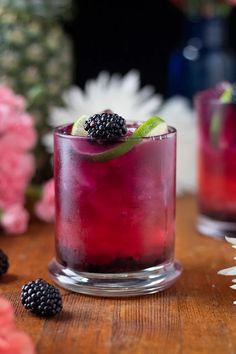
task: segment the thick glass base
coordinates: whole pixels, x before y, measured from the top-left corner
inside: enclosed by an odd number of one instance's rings
[[[197,221],[197,229],[201,234],[215,238],[220,239],[225,239],[225,236],[230,237],[236,237],[236,222],[228,222],[218,221],[214,219],[212,219],[203,215],[199,215]]]
[[[53,280],[60,286],[69,290],[80,293],[95,296],[112,297],[136,296],[155,293],[163,290],[171,286],[181,274],[182,270],[182,266],[178,261],[155,267],[148,268],[140,271],[127,273],[98,273],[78,272],[60,265],[54,258],[49,264],[49,273]]]

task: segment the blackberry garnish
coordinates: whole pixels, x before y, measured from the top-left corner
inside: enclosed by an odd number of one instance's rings
[[[235,82],[232,86],[232,91],[231,102],[234,104],[236,104],[236,84]]]
[[[102,140],[113,142],[122,137],[126,135],[127,131],[126,123],[125,119],[117,114],[108,112],[107,111],[100,114],[96,114],[89,118],[85,123],[84,129],[88,132],[88,136],[97,141]]]
[[[0,248],[0,276],[6,273],[9,267],[8,257]]]
[[[51,317],[61,312],[62,308],[62,299],[59,290],[45,281],[46,280],[38,279],[25,284],[22,288],[21,297],[21,301],[24,307],[32,313],[39,316],[44,317]]]

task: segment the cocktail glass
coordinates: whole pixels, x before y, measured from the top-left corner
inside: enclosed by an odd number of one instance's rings
[[[56,191],[56,257],[49,265],[49,271],[54,280],[63,287],[83,294],[106,296],[122,296],[139,295],[157,292],[170,286],[181,273],[181,265],[174,258],[175,228],[175,205],[176,201],[175,186],[176,164],[176,130],[170,127],[168,133],[160,136],[138,139],[134,138],[132,149],[117,157],[111,158],[102,158],[103,153],[125,142],[127,138],[122,138],[114,145],[103,145],[92,142],[89,138],[70,135],[71,125],[58,127],[55,131],[54,168]],[[129,126],[129,136],[137,125]]]
[[[214,237],[221,238],[228,236],[236,237],[236,105],[232,103],[221,103],[219,99],[220,91],[209,90],[200,93],[196,96],[195,100],[198,116],[198,207],[199,211],[197,223],[198,230],[203,234]]]

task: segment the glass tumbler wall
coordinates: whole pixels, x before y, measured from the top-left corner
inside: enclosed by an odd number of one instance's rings
[[[50,272],[55,281],[64,287],[79,292],[93,295],[114,296],[137,295],[159,291],[171,285],[181,272],[181,268],[178,262],[174,260],[175,226],[175,182],[176,160],[176,133],[173,128],[169,128],[169,133],[158,137],[143,138],[129,151],[118,157],[101,159],[96,158],[112,146],[96,144],[86,137],[79,137],[70,135],[71,126],[62,126],[55,131],[54,167],[56,190],[56,258],[49,265]],[[121,144],[125,141],[120,141],[116,144]]]
[[[198,172],[198,199],[199,213],[197,225],[199,231],[204,234],[215,237],[236,236],[236,105],[232,103],[220,103],[218,98],[208,97],[205,93],[201,93],[196,96],[195,100],[198,116],[198,155],[199,159]]]

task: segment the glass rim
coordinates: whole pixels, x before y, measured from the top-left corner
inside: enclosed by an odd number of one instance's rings
[[[116,140],[114,143],[123,142],[127,141],[127,139],[135,141],[136,140],[155,140],[159,141],[170,138],[172,136],[176,136],[177,132],[176,128],[173,127],[168,125],[168,132],[163,134],[149,137],[136,137],[128,136],[122,137]],[[90,140],[90,137],[86,136],[80,136],[74,135],[64,134],[59,130],[61,130],[66,127],[71,125],[74,123],[69,123],[61,125],[60,125],[54,128],[53,131],[54,135],[67,139],[89,140]],[[137,121],[133,121],[135,122],[128,122],[127,126],[130,127],[137,127],[143,122]],[[102,141],[102,139],[99,140]]]
[[[225,103],[221,102],[220,102],[219,98],[215,97],[208,97],[203,94],[206,92],[202,91],[195,94],[194,98],[194,102],[197,103],[201,103],[205,102],[205,103],[217,106],[224,106],[226,107],[231,105],[235,105],[234,103],[230,102]]]

